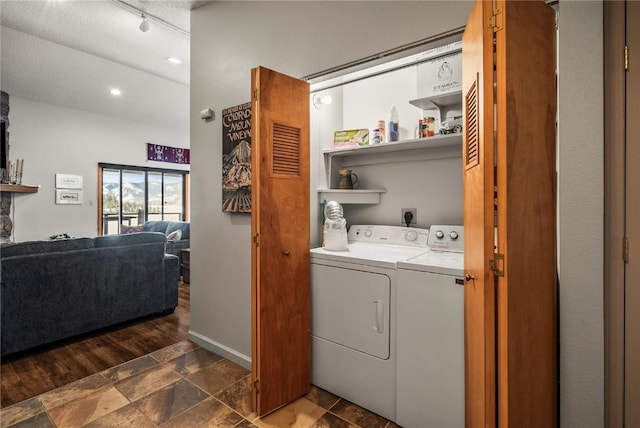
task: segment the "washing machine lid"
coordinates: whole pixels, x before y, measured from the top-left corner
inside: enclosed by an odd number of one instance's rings
[[[337,261],[355,264],[395,269],[397,262],[415,257],[429,250],[428,247],[411,247],[398,245],[380,244],[375,244],[363,242],[349,242],[347,251],[328,251],[321,247],[311,249],[311,262],[318,261],[322,261],[326,262]]]
[[[449,275],[462,276],[464,273],[464,253],[436,251],[430,251],[417,256],[397,263],[397,268],[411,270]]]

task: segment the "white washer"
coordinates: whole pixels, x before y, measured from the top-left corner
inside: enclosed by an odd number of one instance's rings
[[[463,277],[464,261],[463,227],[431,225],[428,243],[431,251],[406,261],[398,262],[397,323],[398,334],[397,349],[397,424],[406,428],[459,428],[465,426],[464,349],[464,281]]]
[[[348,251],[328,251],[321,248],[311,249],[312,361],[312,382],[316,385],[391,420],[395,420],[396,404],[396,294],[397,262],[414,257],[427,251],[428,230],[393,226],[367,225],[353,225],[348,232]]]

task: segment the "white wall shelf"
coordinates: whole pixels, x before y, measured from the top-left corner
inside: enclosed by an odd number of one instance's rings
[[[462,157],[462,133],[452,133],[424,138],[404,140],[396,142],[386,142],[372,145],[332,148],[323,150],[325,165],[326,182],[329,187],[338,187],[339,178],[338,169],[369,165]],[[380,204],[380,195],[386,190],[366,189],[347,190],[329,189],[318,189],[319,202],[334,200],[340,203],[351,204]],[[426,97],[410,101],[412,105],[425,110],[434,108],[439,110],[441,117],[445,117],[446,112],[450,110],[461,110],[462,104],[462,91],[457,91],[449,93]]]
[[[341,189],[318,189],[318,200],[321,205],[325,201],[335,201],[342,204],[379,204],[381,194],[387,191],[384,189],[355,189],[351,190]]]
[[[325,160],[326,175],[329,186],[337,188],[339,179],[337,171],[342,168],[398,162],[439,159],[457,157],[462,156],[462,133],[453,134],[437,135],[432,137],[383,143],[374,145],[334,149],[328,149],[323,152]]]
[[[427,97],[417,99],[408,101],[409,103],[423,110],[436,108],[441,110],[446,107],[455,106],[461,106],[462,102],[462,95],[461,91],[457,91],[451,93],[435,95]]]
[[[397,152],[416,149],[427,150],[435,148],[461,145],[462,139],[462,133],[457,134],[446,134],[442,135],[438,134],[432,137],[399,141],[397,142],[386,142],[372,145],[330,149],[324,150],[324,154],[333,157],[341,157],[357,155]]]

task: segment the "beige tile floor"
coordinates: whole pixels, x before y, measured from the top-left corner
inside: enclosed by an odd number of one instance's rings
[[[135,428],[158,427],[256,427],[339,428],[343,427],[366,428],[396,428],[394,423],[321,389],[313,387],[309,394],[263,418],[257,418],[251,407],[250,372],[235,363],[207,351],[188,341],[184,341],[6,408],[0,411],[1,427],[73,428],[78,427],[131,427]]]

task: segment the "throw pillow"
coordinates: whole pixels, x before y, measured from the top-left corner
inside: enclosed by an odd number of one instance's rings
[[[143,225],[130,226],[122,224],[121,227],[121,234],[125,234],[138,233],[143,232]]]
[[[182,237],[182,232],[181,230],[177,230],[173,232],[172,232],[168,235],[167,236],[167,241],[180,241]]]

